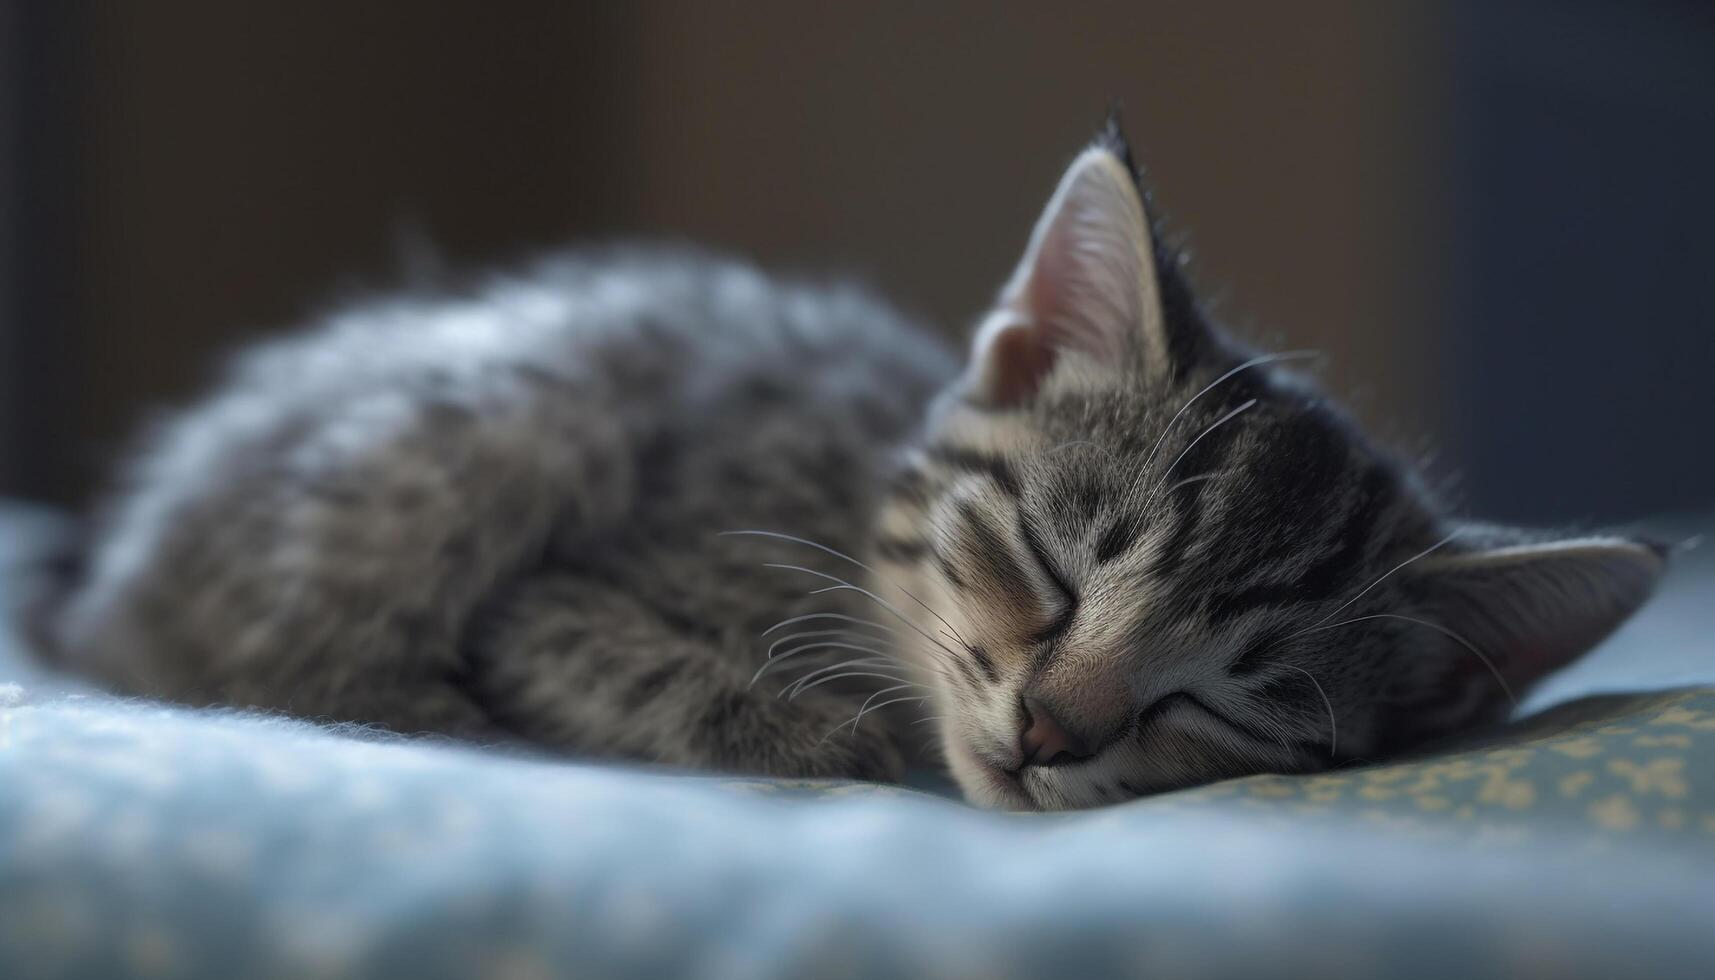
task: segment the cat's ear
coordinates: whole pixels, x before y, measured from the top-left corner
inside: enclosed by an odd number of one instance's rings
[[[977,333],[971,367],[971,385],[978,398],[999,405],[1019,404],[1031,398],[1057,366],[1077,360],[1088,370],[1113,370],[1127,359],[1142,358],[1147,366],[1165,368],[1168,348],[1150,223],[1122,144],[1114,135],[1085,150],[1069,167],[1034,230],[1024,257]]]
[[[1630,538],[1598,536],[1545,541],[1511,530],[1472,525],[1459,536],[1459,545],[1409,565],[1405,572],[1425,621],[1444,631],[1446,663],[1432,673],[1431,688],[1417,692],[1427,713],[1445,715],[1427,727],[1449,729],[1502,714],[1535,682],[1588,652],[1638,609],[1650,595],[1666,566],[1665,548]]]

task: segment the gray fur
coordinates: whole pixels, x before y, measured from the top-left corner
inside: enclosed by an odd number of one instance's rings
[[[1645,600],[1664,565],[1660,550],[1615,536],[1561,541],[1454,521],[1402,460],[1372,444],[1303,377],[1237,346],[1218,331],[1192,297],[1176,255],[1137,216],[1142,197],[1110,143],[1086,151],[1069,173],[1032,241],[1062,246],[1033,248],[981,332],[968,375],[944,396],[883,517],[877,553],[899,586],[945,614],[959,644],[914,643],[908,653],[941,680],[941,750],[969,797],[986,804],[1027,809],[1090,806],[1212,779],[1260,771],[1305,771],[1384,754],[1503,717],[1526,686],[1587,650]],[[1046,708],[1091,754],[1022,764],[1027,699]],[[1148,279],[1161,307],[1138,318],[1112,316],[1134,278]],[[1107,242],[1128,231],[1146,239],[1104,252]],[[1116,282],[1116,254],[1142,262]],[[1043,268],[1058,279],[1053,289],[1032,289]],[[939,618],[913,612],[925,631]]]
[[[924,404],[954,371],[947,353],[891,310],[856,290],[785,284],[735,263],[675,252],[566,257],[463,297],[397,300],[361,307],[241,358],[213,399],[164,426],[104,522],[88,578],[64,610],[59,641],[74,661],[125,690],[192,703],[229,703],[483,739],[517,736],[571,751],[770,774],[884,777],[898,772],[898,751],[878,728],[820,742],[862,702],[823,689],[786,703],[775,680],[746,690],[763,648],[756,637],[778,620],[816,608],[864,612],[856,595],[804,596],[813,582],[758,566],[793,552],[715,535],[725,529],[786,525],[826,543],[858,549],[892,449],[919,423]]]
[[[1368,443],[1304,378],[1235,347],[1209,323],[1146,215],[1114,133],[1075,163],[963,371],[929,336],[862,292],[773,280],[739,264],[676,252],[568,256],[462,296],[401,299],[358,307],[242,358],[213,398],[161,428],[102,524],[87,574],[58,619],[58,644],[75,663],[124,690],[193,703],[230,703],[484,740],[517,739],[577,754],[779,775],[897,776],[908,705],[937,720],[936,742],[967,795],[988,806],[1082,807],[1227,775],[1311,769],[1397,749],[1505,714],[1504,698],[1586,649],[1640,604],[1662,568],[1660,553],[1619,537],[1545,544],[1504,528],[1459,528],[1401,461]],[[1088,756],[1025,763],[1018,740],[1028,696],[1091,747]]]

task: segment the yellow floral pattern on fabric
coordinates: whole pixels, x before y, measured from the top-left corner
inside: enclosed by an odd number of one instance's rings
[[[1435,755],[1306,776],[1267,775],[1245,778],[1136,801],[1125,806],[1176,808],[1235,805],[1292,817],[1342,812],[1398,830],[1466,835],[1483,844],[1502,844],[1527,837],[1538,822],[1551,819],[1562,833],[1569,822],[1595,836],[1652,832],[1699,837],[1715,846],[1715,688],[1652,694],[1596,697],[1557,707],[1509,728],[1484,742],[1448,748]],[[900,793],[898,787],[833,786],[821,783],[732,782],[733,787],[818,793]]]
[[[1527,835],[1539,821],[1552,820],[1561,831],[1571,820],[1595,836],[1653,831],[1679,835],[1704,835],[1715,845],[1715,691],[1703,690],[1593,698],[1559,707],[1515,726],[1485,743],[1450,749],[1444,754],[1305,777],[1267,775],[1162,796],[1143,805],[1198,806],[1233,800],[1264,800],[1290,814],[1350,811],[1407,831],[1472,833],[1483,843],[1500,843]]]

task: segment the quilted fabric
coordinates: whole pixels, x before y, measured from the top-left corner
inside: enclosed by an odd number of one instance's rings
[[[1205,807],[1235,804],[1287,814],[1349,813],[1392,829],[1445,836],[1468,835],[1505,843],[1541,833],[1564,842],[1581,838],[1602,848],[1608,835],[1650,836],[1663,845],[1677,840],[1699,848],[1715,848],[1715,689],[1649,695],[1590,698],[1547,712],[1485,744],[1414,760],[1305,777],[1261,776],[1187,791],[1157,800],[1156,806]]]
[[[86,698],[29,703],[14,686],[0,720],[0,949],[7,976],[581,976],[697,973],[710,976],[915,974],[1000,977],[1117,969],[1184,976],[1342,973],[1435,976],[1536,971],[1544,975],[1630,975],[1707,960],[1715,876],[1715,692],[1600,700],[1570,727],[1551,717],[1516,740],[1436,758],[1323,776],[1255,778],[1073,815],[997,815],[907,790],[718,779],[495,755],[436,743],[362,737],[280,719]]]

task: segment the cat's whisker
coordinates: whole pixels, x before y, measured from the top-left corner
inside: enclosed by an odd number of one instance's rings
[[[816,595],[839,591],[855,591],[874,599],[874,597],[858,586],[847,584],[839,584],[812,590],[807,594]],[[957,658],[958,654],[946,645],[913,626],[913,630],[928,639],[939,650],[953,658]],[[929,662],[936,667],[946,678],[953,681],[953,675],[944,668],[940,659],[933,659]],[[907,621],[907,625],[912,625]]]
[[[1192,404],[1213,389],[1237,374],[1250,368],[1269,363],[1297,359],[1308,359],[1322,356],[1321,350],[1301,349],[1258,356],[1231,368],[1188,399],[1162,430],[1140,470],[1146,473],[1160,449],[1167,435]]]
[[[899,682],[915,687],[925,687],[924,685],[906,681],[897,675],[880,672],[868,671],[857,671],[853,672],[833,674],[820,678],[809,684],[800,684],[787,700],[794,700],[808,690],[836,680],[858,677],[869,677]]]
[[[873,710],[878,711],[891,705],[900,703],[931,700],[931,696],[903,696],[899,698],[891,699],[875,706]],[[821,738],[818,742],[818,746],[824,744],[827,740],[846,728],[850,722],[842,721]],[[854,725],[852,730],[854,735],[856,730]]]
[[[818,549],[832,556],[848,562],[867,572],[880,581],[899,591],[932,615],[957,636],[958,630],[939,613],[910,591],[883,576],[871,566],[845,553],[811,540],[779,532],[753,529],[744,529],[724,532],[720,533],[725,536],[758,536],[769,537],[792,542]],[[968,646],[961,638],[957,641]]]
[[[863,716],[869,709],[874,700],[883,695],[913,687],[922,686],[909,682],[880,689],[873,693],[863,702],[856,716],[851,723],[854,735]]]
[[[839,662],[812,667],[809,671],[788,682],[788,688],[810,677],[817,676],[830,670],[836,670],[846,666],[867,665],[893,669],[900,666],[891,656],[879,651],[868,651],[857,649],[849,652],[861,654],[857,657],[851,657]],[[785,665],[785,669],[790,670],[811,666],[812,661]],[[783,662],[777,659],[776,664]]]
[[[816,595],[833,591],[850,590],[871,599],[909,628],[952,656],[958,655],[940,641],[916,625],[890,602],[866,588],[848,582],[835,575],[800,566],[781,563],[764,563],[763,567],[803,572],[838,584],[814,590],[809,594]]]
[[[1312,683],[1323,702],[1328,714],[1330,733],[1330,757],[1337,757],[1337,721],[1332,703],[1324,689],[1315,676],[1307,670],[1292,664],[1276,661],[1272,665],[1293,670],[1303,675]]]
[[[801,675],[787,684],[781,693],[785,694],[795,687],[811,679],[833,671],[855,667],[874,667],[898,671],[900,665],[889,656],[876,656],[849,658],[842,661],[817,667]]]
[[[948,667],[937,659],[926,664],[911,664],[899,658],[896,651],[833,641],[818,641],[784,651],[772,658],[761,667],[751,682],[753,686],[759,677],[773,666],[810,650],[842,649],[875,655],[873,657],[856,660],[849,660],[815,670],[788,684],[788,688],[812,678],[828,670],[838,669],[843,666],[868,665],[896,668],[907,673],[927,666],[931,674],[945,681],[951,681],[952,675]],[[860,637],[864,639],[876,639],[869,637]]]
[[[871,636],[850,630],[801,631],[777,639],[768,647],[767,658],[770,662],[784,659],[804,648],[796,648],[776,656],[775,651],[780,645],[793,639],[800,639],[816,636],[834,636],[844,634],[851,638],[890,644],[896,642],[889,637]],[[759,635],[764,637],[785,626],[821,619],[830,619],[874,628],[896,636],[899,630],[880,622],[839,613],[811,613],[789,618],[773,625]],[[951,674],[945,664],[933,659],[926,665],[936,675],[950,681]],[[764,672],[770,669],[766,662],[749,683],[752,688]],[[868,652],[895,657],[895,651],[868,648]],[[819,594],[822,590],[817,590],[811,594]]]
[[[813,630],[786,634],[772,642],[767,650],[766,659],[775,659],[775,650],[780,646],[791,641],[819,637],[843,637],[853,640],[881,642],[890,642],[882,638],[845,629]]]
[[[1434,544],[1408,559],[1395,566],[1380,576],[1363,589],[1310,628],[1314,629],[1332,620],[1396,572],[1438,550],[1458,537],[1461,532],[1457,529]],[[1284,639],[1290,639],[1303,633],[1297,633]]]
[[[1329,630],[1365,621],[1381,619],[1399,620],[1433,630],[1457,642],[1480,661],[1490,672],[1515,709],[1519,703],[1506,679],[1492,660],[1465,637],[1437,623],[1400,614],[1379,613],[1357,617],[1326,626],[1315,627],[1312,631]]]
[[[749,687],[753,687],[768,670],[787,662],[792,657],[812,650],[846,650],[869,654],[882,658],[881,662],[891,664],[897,663],[888,651],[860,645],[826,641],[820,641],[793,648],[777,657],[766,660],[752,677]],[[791,666],[798,665],[795,660]]]
[[[821,612],[801,615],[782,620],[762,632],[759,637],[765,637],[777,630],[794,624],[820,619],[831,619],[871,627],[891,633],[898,633],[895,628],[881,622],[834,612]]]
[[[881,710],[895,704],[915,702],[929,701],[933,699],[933,695],[917,696],[919,695],[912,695],[890,699],[879,704],[875,705],[867,710],[872,712]]]
[[[1227,471],[1216,471],[1182,479],[1176,482],[1163,491],[1164,495],[1169,494],[1185,486],[1217,478],[1224,475]]]
[[[947,716],[935,715],[918,719],[910,723],[911,727],[945,720]]]
[[[890,662],[861,658],[854,658],[812,670],[787,683],[776,696],[791,700],[799,693],[799,689],[814,679],[825,676],[829,673],[849,669],[873,669],[879,671],[885,670],[890,666]],[[906,678],[890,674],[890,679],[902,681]]]
[[[1145,504],[1146,508],[1159,494],[1159,489],[1173,470],[1199,442],[1217,428],[1257,404],[1257,399],[1252,398],[1233,409],[1207,427],[1195,437],[1165,470]]]
[[[943,680],[956,685],[960,682],[946,657],[930,656],[927,662],[916,662],[908,665],[917,668],[928,668]],[[820,596],[825,592],[858,592],[863,595],[863,589],[855,585],[843,584],[841,585],[826,585],[820,589],[809,589],[810,596]],[[920,630],[916,630],[950,658],[959,656],[952,648]],[[900,666],[906,666],[904,659],[899,659]],[[934,650],[928,650],[932,655]]]

